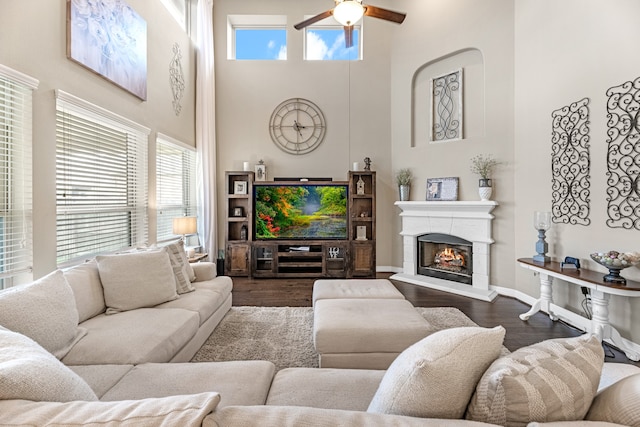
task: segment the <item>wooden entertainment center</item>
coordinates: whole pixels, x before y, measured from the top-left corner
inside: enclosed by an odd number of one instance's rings
[[[303,277],[326,277],[330,278],[375,277],[376,257],[376,207],[375,171],[348,171],[348,181],[330,181],[331,184],[348,185],[347,239],[284,240],[256,239],[254,227],[254,172],[230,171],[225,174],[226,183],[225,200],[225,274],[231,276],[247,276],[252,278]],[[279,184],[327,185],[326,181],[295,181],[278,181]]]

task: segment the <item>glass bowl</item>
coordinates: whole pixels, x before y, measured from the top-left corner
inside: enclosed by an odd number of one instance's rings
[[[620,276],[620,271],[624,269],[635,265],[640,262],[640,253],[634,252],[621,252],[613,250],[606,252],[599,252],[590,254],[591,259],[597,263],[605,267],[609,270],[609,274],[604,276],[603,281],[613,283],[626,284],[626,279]]]

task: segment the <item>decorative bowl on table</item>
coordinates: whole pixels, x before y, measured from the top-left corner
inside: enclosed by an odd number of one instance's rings
[[[626,252],[611,251],[607,252],[599,252],[590,254],[591,259],[609,270],[609,274],[605,275],[603,279],[605,282],[621,284],[626,284],[626,279],[620,276],[620,271],[624,269],[635,265],[640,262],[640,253],[636,252]]]

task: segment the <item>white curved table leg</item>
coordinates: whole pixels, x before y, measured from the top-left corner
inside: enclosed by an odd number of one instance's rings
[[[520,319],[524,321],[528,320],[532,315],[542,310],[547,312],[551,320],[555,321],[559,319],[552,311],[551,306],[553,302],[552,291],[553,277],[546,274],[540,273],[540,298],[534,303],[529,311],[520,315]]]
[[[596,290],[591,290],[591,300],[593,312],[592,320],[593,332],[601,341],[608,339],[618,348],[625,353],[628,358],[633,361],[640,361],[640,354],[627,346],[623,340],[620,334],[609,322],[609,312],[608,307],[610,295]]]

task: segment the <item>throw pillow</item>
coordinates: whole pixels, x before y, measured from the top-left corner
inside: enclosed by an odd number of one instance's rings
[[[597,337],[590,335],[583,335],[579,337],[548,340],[520,349],[495,361],[484,374],[477,386],[466,415],[466,419],[509,426],[523,426],[530,422],[545,422],[583,420],[597,391],[604,359],[602,346]]]
[[[37,342],[48,351],[60,359],[64,357],[75,343],[86,334],[86,330],[78,327],[79,317],[73,292],[66,281],[62,272],[58,270],[32,283],[9,288],[0,292],[0,324],[6,328],[25,335]]]
[[[634,427],[640,427],[640,374],[636,374],[627,377],[617,382],[598,393],[591,406],[585,419],[591,421],[598,421],[609,422]]]
[[[0,388],[0,400],[21,399],[35,401],[65,402],[78,400],[91,401],[99,400],[86,382],[30,338],[15,332],[0,327]]]
[[[372,412],[430,418],[462,419],[475,387],[484,372],[499,355],[501,351],[505,330],[501,325],[494,328],[466,327],[446,329],[430,335],[403,351],[392,363],[386,372],[368,408],[368,412]]]
[[[96,257],[101,281],[104,289],[105,301],[107,308],[106,314],[110,314],[145,307],[149,307],[178,298],[174,276],[167,250],[164,248],[159,251],[151,251],[135,253],[100,256]]]
[[[97,263],[94,259],[64,271],[64,277],[74,293],[76,305],[79,316],[79,324],[86,320],[104,312],[106,308],[104,301],[104,295],[98,269]]]
[[[176,290],[178,294],[182,294],[196,290],[191,284],[191,277],[190,266],[186,255],[183,241],[179,239],[179,241],[166,246],[171,262],[172,267],[176,281]]]

